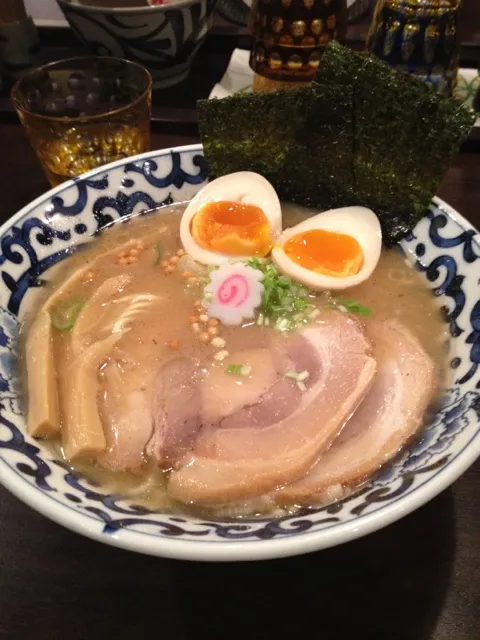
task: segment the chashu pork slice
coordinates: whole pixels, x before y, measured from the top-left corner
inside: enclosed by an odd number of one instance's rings
[[[394,456],[399,450],[417,431],[436,390],[437,380],[436,366],[415,337],[398,321],[387,320],[372,323],[370,332],[375,342],[374,351],[378,366],[377,376],[369,392],[330,449],[303,478],[276,493],[277,501],[286,503],[309,504],[329,495],[329,490],[339,486],[351,486],[368,477]]]
[[[148,455],[154,457],[162,468],[169,468],[190,451],[201,425],[201,399],[199,381],[200,372],[198,363],[194,360],[186,357],[178,356],[170,359],[162,365],[157,375],[153,400],[153,417],[154,425],[153,434],[147,445],[146,451]]]
[[[365,335],[361,324],[352,317],[336,311],[326,314],[323,321],[303,331],[303,350],[316,354],[317,366],[314,383],[308,386],[295,410],[285,418],[268,426],[263,420],[261,426],[211,429],[208,439],[202,437],[199,449],[186,456],[179,467],[171,473],[168,486],[169,493],[173,498],[187,503],[212,504],[248,499],[292,482],[303,476],[339,433],[370,387],[376,372],[376,361],[371,355],[371,345]]]

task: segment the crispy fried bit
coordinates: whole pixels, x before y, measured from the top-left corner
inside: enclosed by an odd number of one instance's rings
[[[208,332],[200,332],[198,336],[199,340],[203,343],[209,343],[211,339],[211,337]]]

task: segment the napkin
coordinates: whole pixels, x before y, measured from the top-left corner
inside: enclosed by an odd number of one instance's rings
[[[249,60],[250,52],[247,50],[235,49],[232,54],[227,69],[219,83],[214,86],[208,98],[223,98],[231,95],[236,92],[249,90],[252,84],[254,74],[249,65]]]

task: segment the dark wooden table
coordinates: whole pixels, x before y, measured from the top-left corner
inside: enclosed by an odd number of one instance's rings
[[[218,564],[189,563],[146,557],[105,546],[65,530],[22,504],[0,487],[0,638],[7,640],[139,640],[154,638],[173,640],[302,639],[347,640],[480,640],[480,460],[465,473],[454,485],[424,507],[386,529],[339,547],[301,557],[260,563]],[[15,212],[49,187],[18,123],[6,114],[0,121],[0,222],[5,222]],[[440,195],[476,225],[480,227],[480,150],[476,143],[458,156],[440,189]],[[166,109],[155,124],[152,143],[153,149],[196,142],[198,138],[189,114],[175,133],[169,121],[173,112]],[[221,76],[220,67],[213,75]]]

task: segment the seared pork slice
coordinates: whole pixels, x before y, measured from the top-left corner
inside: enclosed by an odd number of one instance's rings
[[[201,445],[180,463],[180,468],[171,473],[168,488],[170,496],[186,503],[214,504],[234,500],[245,500],[294,481],[303,476],[338,434],[369,388],[376,371],[376,362],[370,354],[371,347],[358,320],[340,312],[332,311],[326,316],[324,321],[304,330],[302,354],[311,361],[311,354],[315,354],[315,381],[308,386],[295,410],[286,418],[268,426],[212,429],[207,440],[202,439]]]
[[[286,418],[296,411],[302,400],[302,392],[294,379],[290,375],[295,373],[308,372],[308,377],[303,383],[307,391],[320,380],[321,364],[317,352],[302,334],[296,332],[287,338],[277,336],[269,341],[269,349],[248,350],[231,357],[232,361],[247,362],[251,369],[251,375],[247,377],[231,377],[224,363],[216,371],[217,386],[217,398],[231,394],[244,400],[243,406],[239,408],[240,402],[236,402],[237,410],[225,417],[216,424],[205,424],[195,444],[195,454],[200,455],[217,455],[229,457],[227,452],[222,452],[219,446],[222,435],[215,435],[220,426],[222,434],[224,430],[248,427],[269,427]],[[266,386],[265,369],[268,362],[268,367],[274,367],[274,373],[268,381],[271,386]],[[257,352],[260,366],[256,366],[251,357],[251,352]],[[246,457],[251,457],[251,452],[245,451]],[[238,457],[236,450],[233,457]]]
[[[189,358],[181,357],[176,357],[169,360],[162,365],[154,385],[153,410],[154,430],[153,435],[147,446],[147,454],[156,458],[161,466],[168,468],[174,464],[189,451],[201,425],[200,411],[201,407],[201,396],[198,378],[199,370],[197,363]]]
[[[414,336],[397,321],[386,320],[371,325],[371,334],[374,338],[378,372],[371,389],[330,449],[303,478],[276,493],[279,502],[311,503],[329,494],[329,490],[339,485],[351,486],[368,477],[395,455],[406,441],[416,433],[426,410],[434,395],[437,381],[435,364]]]
[[[100,407],[107,443],[106,451],[98,457],[98,461],[102,466],[116,471],[125,470],[135,471],[141,466],[144,460],[144,453],[145,447],[152,434],[153,422],[151,403],[151,392],[138,376],[138,372],[128,374],[122,368],[121,364],[113,361],[108,364],[103,373],[104,383],[104,392]]]
[[[207,370],[206,375],[201,387],[202,419],[204,423],[217,423],[226,417],[240,410],[245,406],[256,404],[264,393],[273,385],[277,377],[277,370],[275,360],[271,351],[265,348],[257,348],[241,351],[232,355],[222,362],[216,362]],[[255,374],[251,376],[235,376],[227,372],[229,365],[240,365],[250,367]]]
[[[272,425],[289,416],[297,407],[301,401],[302,393],[299,388],[293,380],[282,376],[259,398],[258,402],[252,405],[244,407],[238,411],[223,419],[220,424],[222,429],[228,428],[229,429],[247,427],[263,427]],[[197,443],[196,452],[200,451]]]

